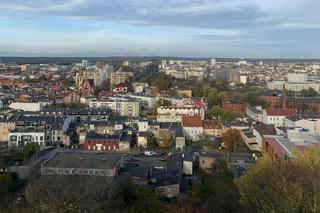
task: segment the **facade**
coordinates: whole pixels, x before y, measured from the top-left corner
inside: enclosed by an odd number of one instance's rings
[[[272,124],[276,127],[283,127],[285,124],[285,120],[284,122],[285,117],[294,116],[298,115],[298,114],[297,110],[293,109],[273,109],[269,108],[264,110],[263,111],[263,122],[266,124]]]
[[[113,177],[118,175],[119,163],[122,156],[117,154],[103,153],[96,153],[74,152],[58,152],[42,164],[41,165],[41,175],[69,175],[92,176]]]
[[[8,145],[11,146],[19,146],[23,145],[27,143],[32,143],[32,142],[36,143],[40,146],[45,146],[46,137],[46,133],[44,129],[13,129],[8,135]]]
[[[225,111],[233,113],[240,115],[242,115],[246,114],[246,109],[248,105],[247,103],[237,102],[222,102],[222,109]]]
[[[281,108],[282,108],[284,100],[283,96],[280,94],[275,94],[271,95],[264,95],[260,96],[261,99],[268,103],[269,107],[272,108],[276,108],[274,109]]]
[[[45,102],[26,103],[20,102],[14,102],[9,105],[9,108],[16,110],[19,110],[31,112],[38,112],[46,105],[50,103]]]
[[[7,142],[9,137],[8,137],[10,132],[14,129],[15,129],[16,125],[16,122],[14,120],[10,119],[4,119],[0,120],[0,143],[3,142]]]
[[[205,121],[204,122],[204,134],[206,135],[218,137],[222,137],[222,128],[221,123],[217,120],[207,120]]]
[[[157,110],[157,121],[160,122],[182,122],[182,119],[183,115],[194,116],[200,116],[202,120],[204,119],[205,115],[205,111],[203,108],[191,107],[175,107],[171,106],[169,107],[158,107]]]
[[[200,116],[183,116],[182,119],[182,125],[183,131],[185,135],[188,140],[197,141],[203,139],[203,131],[204,131],[203,127],[203,123]]]
[[[114,112],[118,113],[122,116],[134,117],[138,117],[140,113],[140,103],[137,101],[116,100],[115,100],[111,100],[107,101],[102,101],[90,102],[89,105],[90,108],[106,108],[110,109]]]
[[[252,107],[247,107],[247,112],[246,114],[255,121],[258,122],[262,122],[263,118],[263,116],[262,107],[260,106],[254,106]]]
[[[305,129],[309,130],[310,133],[316,135],[320,135],[320,118],[318,117],[312,117],[305,116],[307,117],[296,116],[292,116],[294,117],[289,117],[285,118],[285,127],[301,127]]]
[[[92,132],[91,132],[86,135],[85,143],[84,141],[83,147],[85,150],[92,151],[104,151],[115,152],[119,152],[120,135],[102,135]]]
[[[133,73],[131,72],[112,72],[114,73],[110,73],[110,86],[112,89],[117,85],[121,83],[125,83],[129,81],[133,77]]]
[[[93,132],[89,132],[86,136],[84,144],[82,145],[84,150],[90,151],[105,152],[129,152],[130,150],[130,141],[131,137],[125,132],[120,132],[116,134],[112,135],[106,135],[100,134]]]
[[[175,144],[176,150],[183,150],[185,146],[186,142],[185,140],[185,136],[182,128],[180,127],[176,129],[175,136]]]

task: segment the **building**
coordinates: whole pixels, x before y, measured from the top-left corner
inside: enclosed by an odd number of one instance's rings
[[[110,73],[110,85],[111,89],[112,89],[117,85],[121,83],[126,83],[130,81],[133,76],[133,72],[112,72],[114,73]]]
[[[93,132],[89,132],[86,136],[85,141],[83,145],[84,150],[93,151],[117,152],[128,152],[130,149],[130,143],[127,139],[127,135],[123,132],[112,135],[104,135]]]
[[[216,120],[205,120],[204,123],[204,134],[206,135],[218,137],[222,137],[222,127],[220,121]]]
[[[28,143],[36,143],[40,146],[45,146],[46,136],[46,134],[45,129],[40,129],[30,128],[26,129],[22,128],[17,128],[10,131],[10,133],[8,135],[8,145],[12,147],[15,146],[22,146]]]
[[[75,152],[69,152],[59,152],[54,155],[43,163],[41,166],[41,175],[71,175],[90,176],[94,176],[113,177],[118,175],[119,166],[121,159],[121,154],[101,153]]]
[[[247,107],[247,111],[246,114],[255,121],[258,122],[262,122],[263,118],[263,111],[261,106],[255,106],[251,107]]]
[[[288,73],[287,76],[287,81],[278,81],[268,82],[268,89],[277,90],[282,90],[284,84],[286,89],[286,90],[294,92],[301,92],[302,90],[306,90],[310,88],[314,89],[315,91],[319,92],[320,88],[320,84],[316,81],[315,81],[306,73]]]
[[[274,93],[271,95],[268,94],[260,96],[260,98],[266,102],[268,103],[266,104],[268,104],[270,108],[276,108],[274,109],[281,108],[282,108],[284,103],[284,96],[280,93]]]
[[[203,123],[200,116],[183,116],[182,119],[182,127],[186,137],[188,140],[197,141],[201,140],[203,137],[203,131],[204,131],[203,127]]]
[[[120,99],[116,99],[114,100],[104,101],[100,101],[90,102],[89,105],[90,108],[107,108],[112,110],[112,111],[117,113],[122,116],[134,117],[138,117],[140,114],[140,105],[139,101],[133,100],[126,100]]]
[[[50,103],[46,102],[36,102],[32,103],[24,102],[14,102],[9,105],[9,108],[16,110],[20,110],[30,112],[38,112],[42,109],[48,104]]]
[[[288,98],[287,101],[287,106],[288,108],[292,108],[300,110],[313,110],[317,112],[320,112],[320,98],[318,97],[306,98],[308,97],[300,97],[296,98]]]
[[[82,68],[84,68],[88,67],[89,61],[87,60],[82,60],[81,64]]]
[[[263,147],[263,140],[265,135],[276,135],[277,133],[275,128],[274,125],[270,124],[266,124],[261,123],[257,124],[254,124],[252,128],[252,132],[255,137],[256,142],[258,146],[259,151],[262,151]]]
[[[283,126],[288,127],[301,127],[305,129],[309,130],[310,133],[316,135],[320,135],[320,120],[319,116],[303,116],[299,115],[299,116],[286,117],[284,120],[285,125]]]
[[[240,115],[245,115],[246,113],[246,111],[248,104],[246,103],[231,101],[226,101],[222,102],[222,108],[224,111],[234,113]]]
[[[179,128],[176,128],[175,135],[175,146],[176,150],[183,150],[186,144],[184,131],[183,130],[180,126]]]
[[[0,119],[0,143],[3,142],[7,142],[9,137],[8,137],[10,132],[14,129],[15,129],[16,125],[16,123],[15,119],[11,118],[2,118],[4,119]]]
[[[228,82],[239,83],[240,81],[240,76],[239,71],[234,69],[235,68],[218,68],[216,69],[215,70],[215,76],[218,81]]]
[[[263,111],[263,122],[266,124],[272,124],[276,127],[283,127],[285,124],[285,120],[283,120],[287,117],[293,116],[297,116],[298,114],[297,110],[293,109],[273,109],[269,108],[264,110]]]
[[[181,106],[182,107],[171,106],[167,107],[163,106],[157,108],[157,121],[160,122],[182,122],[182,117],[183,115],[194,116],[200,116],[202,120],[204,119],[205,115],[205,110],[202,108],[197,107],[193,107]]]

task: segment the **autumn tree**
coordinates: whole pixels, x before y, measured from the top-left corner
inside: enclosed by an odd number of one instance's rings
[[[242,143],[244,143],[243,142],[240,131],[236,129],[229,129],[223,134],[223,138],[224,144],[226,149],[230,151],[236,152],[236,147]]]
[[[157,107],[166,106],[171,106],[171,102],[168,100],[164,99],[160,99],[156,101],[156,105]]]
[[[168,148],[172,146],[173,144],[173,135],[168,131],[161,131],[159,134],[159,138],[158,143],[161,148]]]
[[[245,175],[240,178],[237,182],[241,198],[240,201],[244,208],[245,208],[249,211],[253,209],[257,212],[320,212],[320,148],[315,146],[306,148],[303,152],[297,151],[290,160],[280,161],[267,155],[257,161],[256,165],[250,168]]]

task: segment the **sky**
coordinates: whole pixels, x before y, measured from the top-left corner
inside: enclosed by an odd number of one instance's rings
[[[0,56],[125,56],[161,56],[231,58],[320,58],[320,0],[314,0],[0,0]]]

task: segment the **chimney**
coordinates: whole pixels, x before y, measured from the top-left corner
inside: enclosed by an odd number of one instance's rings
[[[286,105],[287,99],[286,93],[285,82],[283,85],[283,109],[286,109]]]

